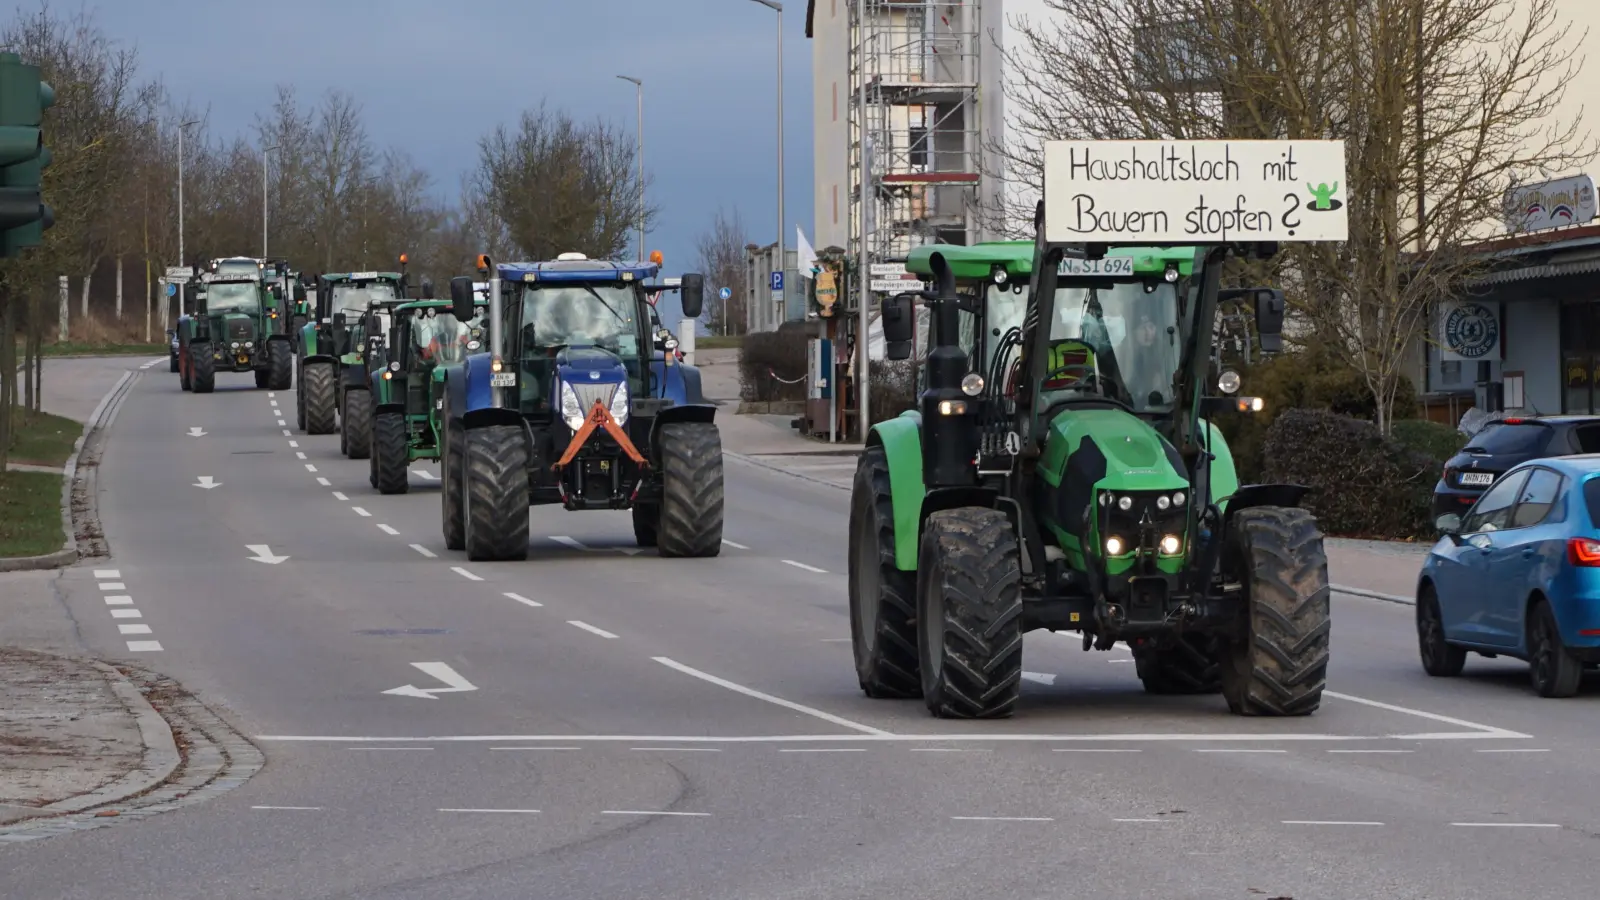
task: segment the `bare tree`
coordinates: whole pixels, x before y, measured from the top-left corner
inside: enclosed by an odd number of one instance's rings
[[[1597,145],[1573,123],[1558,121],[1556,114],[1578,69],[1580,40],[1553,0],[1045,0],[1052,21],[1016,20],[1020,43],[1009,51],[1014,141],[999,150],[1019,187],[1009,222],[1019,231],[1042,184],[1042,142],[1057,139],[1338,139],[1346,143],[1349,242],[1287,245],[1268,275],[1281,280],[1296,315],[1309,324],[1314,341],[1335,348],[1362,373],[1377,402],[1379,428],[1388,430],[1396,390],[1417,341],[1427,339],[1427,313],[1485,265],[1469,246],[1502,212],[1502,198],[1509,185],[1571,171],[1594,158]]]
[[[748,230],[739,211],[735,209],[730,212],[719,206],[710,226],[697,237],[697,262],[706,279],[707,298],[706,321],[711,333],[730,334],[736,328],[742,329],[745,318],[744,308],[747,302],[747,284],[746,245],[750,243]],[[719,290],[725,287],[731,291],[730,300],[725,303],[720,299]]]

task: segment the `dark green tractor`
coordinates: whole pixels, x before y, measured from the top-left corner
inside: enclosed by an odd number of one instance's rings
[[[370,482],[382,494],[406,493],[409,489],[409,462],[420,459],[439,460],[443,430],[442,416],[446,368],[489,350],[483,315],[489,302],[486,296],[475,307],[475,317],[465,323],[455,317],[450,300],[431,299],[431,285],[423,284],[424,299],[400,304],[393,308],[391,329],[383,363],[371,373],[371,397],[374,402]]]
[[[367,330],[369,308],[402,301],[406,296],[404,272],[358,272],[316,275],[315,307],[311,318],[301,328],[296,366],[297,376],[296,416],[298,427],[308,434],[332,434],[337,428],[341,434],[341,450],[349,456],[352,444],[360,455],[350,458],[365,458],[368,441],[364,436],[370,429],[369,405],[365,404],[368,381],[365,359],[371,340]],[[346,413],[346,395],[352,391],[364,392],[357,399],[358,408]]]
[[[257,389],[288,390],[292,385],[294,353],[286,315],[287,304],[281,283],[274,289],[273,273],[268,273],[263,260],[241,257],[214,260],[183,288],[185,311],[176,324],[178,373],[183,390],[209,394],[214,390],[216,372],[252,372]]]

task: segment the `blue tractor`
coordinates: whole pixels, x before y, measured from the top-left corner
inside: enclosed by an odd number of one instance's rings
[[[550,262],[495,263],[483,256],[477,262],[489,281],[488,351],[444,368],[441,521],[447,546],[475,560],[524,560],[528,552],[530,505],[559,504],[569,510],[632,510],[636,542],[669,557],[711,557],[721,552],[724,501],[722,448],[713,407],[703,398],[699,369],[679,363],[653,325],[651,297],[663,290],[680,290],[684,316],[698,317],[703,303],[703,276],[686,273],[678,285],[648,284],[659,275],[660,262],[621,263],[567,253]],[[464,322],[474,317],[474,279],[464,276],[451,280],[451,298],[456,317]]]

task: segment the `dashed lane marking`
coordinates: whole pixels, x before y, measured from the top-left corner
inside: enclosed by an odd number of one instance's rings
[[[408,546],[426,558],[436,558],[436,554],[421,544],[417,544],[413,543]]]
[[[371,517],[372,514],[366,510],[358,506],[353,506],[352,510],[362,517]]]
[[[121,635],[147,635],[152,633],[151,627],[146,624],[134,623],[136,624],[118,624],[118,630]]]
[[[580,620],[568,620],[568,624],[607,639],[618,639],[617,635],[605,630],[589,624]]]
[[[302,460],[306,460],[307,458],[306,454],[302,451],[297,451],[296,454],[297,459]]]
[[[286,425],[286,421],[282,419],[278,419],[277,423],[280,427]]]
[[[654,661],[680,672],[747,696],[764,701],[869,735],[889,737],[889,732],[831,714],[824,711],[755,690],[698,670],[666,657],[653,657]]]
[[[266,396],[270,399],[268,400],[276,398],[276,392],[269,392]]]
[[[116,619],[129,618],[142,618],[140,611],[136,609],[114,609],[110,611],[111,617]]]
[[[536,608],[544,606],[542,604],[513,592],[506,592],[503,596],[525,605]]]
[[[1491,749],[1479,749],[1475,752],[1484,753],[1547,753],[1551,751],[1547,748],[1493,748]]]
[[[282,432],[285,437],[291,436],[292,432],[285,428]]]
[[[1511,828],[1561,828],[1561,825],[1553,823],[1525,823],[1503,822],[1452,822],[1451,825],[1455,827]]]
[[[910,752],[929,752],[952,753],[982,753],[991,752],[991,750],[984,748],[909,748]]]
[[[127,590],[126,585],[121,582],[100,582],[98,586],[102,591],[120,591]]]
[[[327,478],[323,477],[318,477],[317,481],[320,486],[329,487],[331,486],[331,482]],[[311,468],[309,465],[307,469]]]
[[[306,470],[313,473],[318,472],[316,468],[313,464],[307,463],[305,465]]]
[[[815,573],[824,574],[828,574],[826,570],[803,563],[787,559],[782,560],[782,562],[797,568]]]
[[[148,641],[127,641],[127,647],[130,652],[162,652],[163,648],[159,641],[150,640]]]
[[[662,816],[689,817],[709,817],[710,813],[678,811],[651,811],[629,810],[603,810],[601,814],[615,815]]]
[[[378,524],[377,527],[381,530],[390,535],[396,536],[400,534],[397,530],[386,524]]]
[[[1281,824],[1290,825],[1317,826],[1384,826],[1383,822],[1367,821],[1308,820],[1282,820]]]
[[[103,598],[107,605],[131,605],[133,601],[130,595],[118,595],[116,596],[108,596]]]
[[[299,446],[298,442],[294,440],[290,440],[288,443],[291,448],[298,448]]]
[[[483,581],[483,578],[462,567],[452,567],[452,571],[465,578],[472,581]]]
[[[348,497],[341,492],[335,491],[331,493],[335,499],[346,502],[348,501]]]
[[[121,579],[121,575],[120,570],[110,569],[112,570],[94,570],[94,577],[98,579]]]

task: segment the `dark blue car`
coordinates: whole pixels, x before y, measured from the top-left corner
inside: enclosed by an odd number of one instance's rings
[[[1499,478],[1464,514],[1446,513],[1436,522],[1443,536],[1431,550],[1419,576],[1416,618],[1422,664],[1428,675],[1446,677],[1461,674],[1468,650],[1489,657],[1503,655],[1528,661],[1534,690],[1544,697],[1567,697],[1577,693],[1584,670],[1600,666],[1600,453],[1532,460],[1515,466]]]
[[[1449,513],[1463,514],[1502,473],[1527,460],[1575,454],[1600,452],[1600,416],[1578,415],[1508,418],[1490,423],[1470,440],[1462,450],[1447,461],[1434,491],[1433,512],[1435,517]]]

